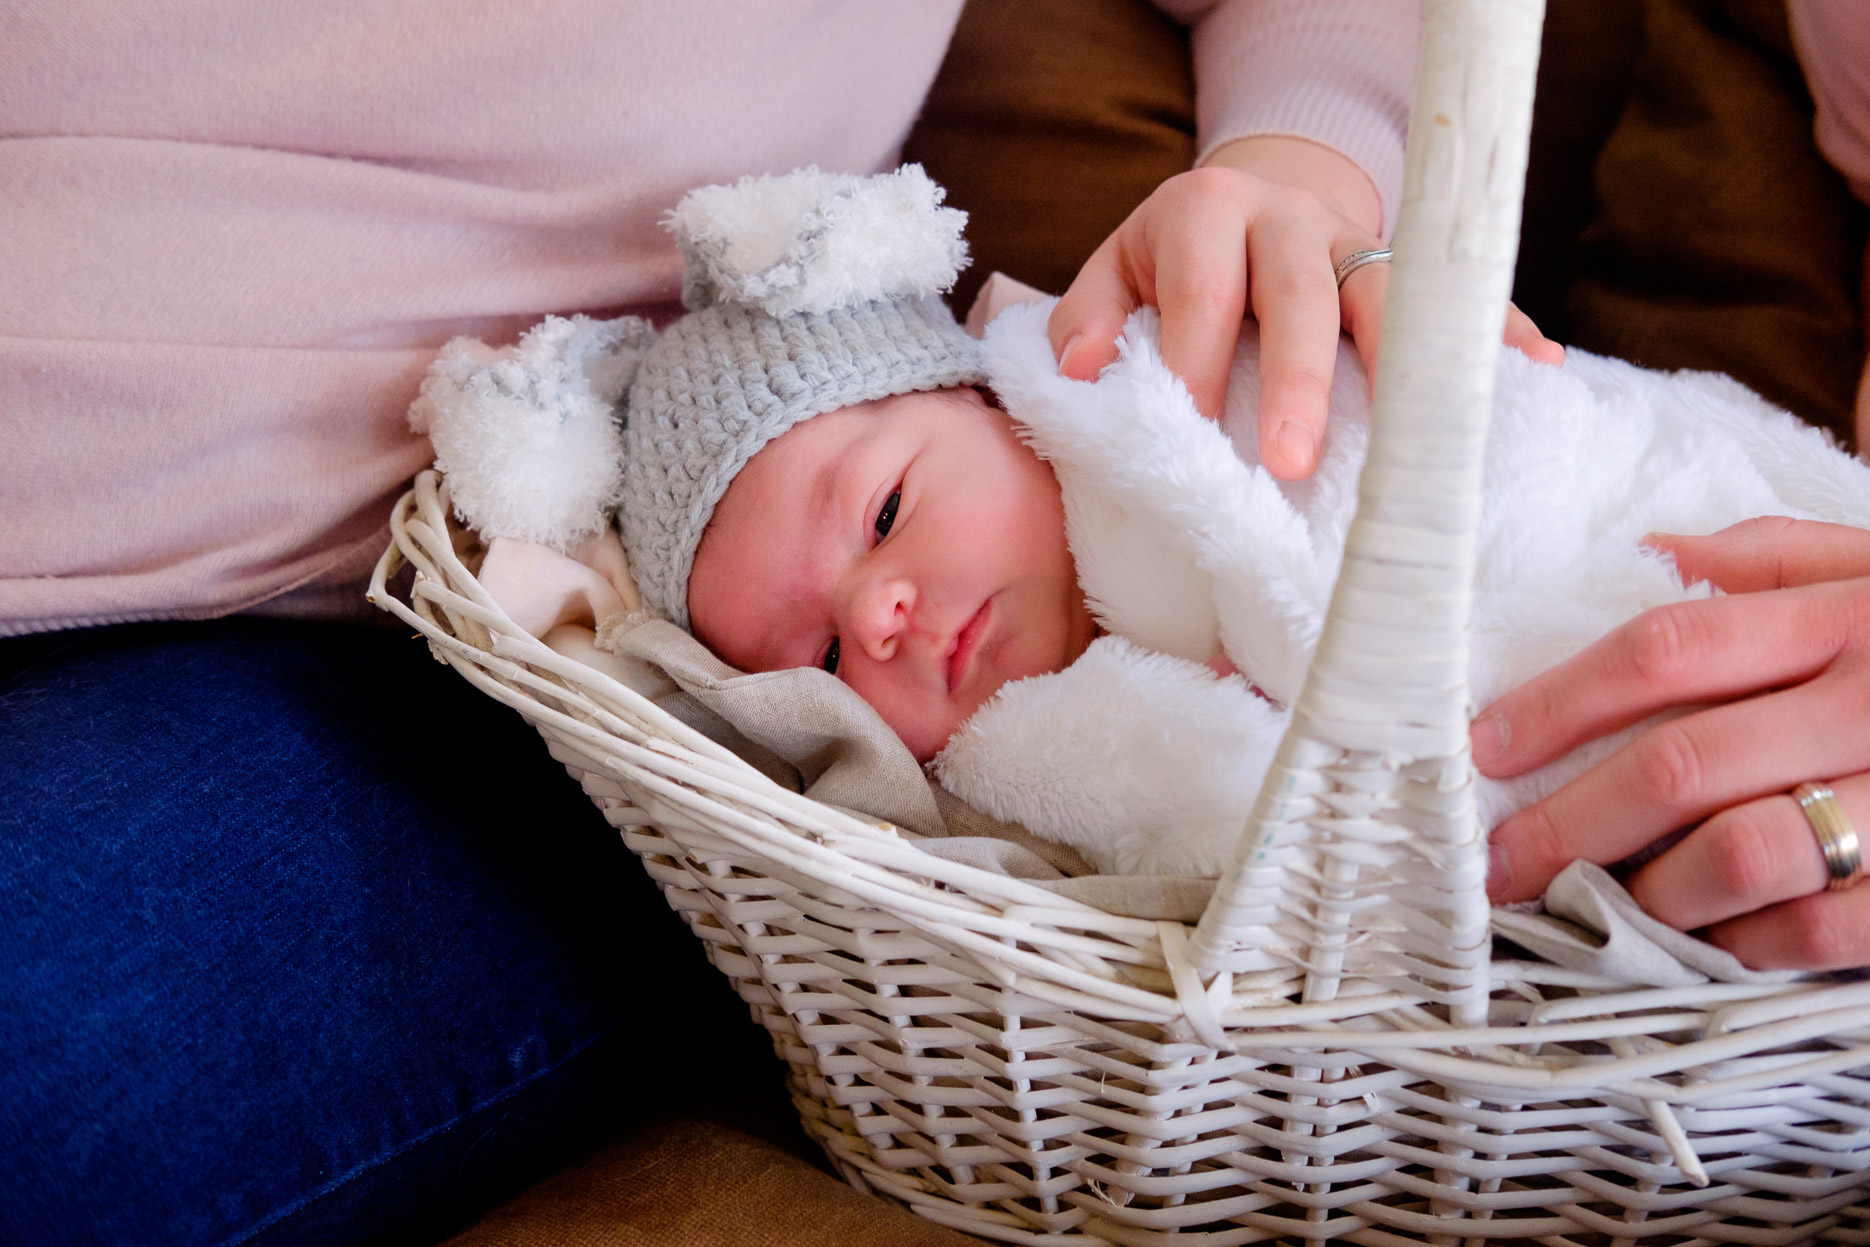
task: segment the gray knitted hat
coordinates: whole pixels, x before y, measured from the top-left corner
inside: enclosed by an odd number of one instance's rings
[[[985,381],[978,350],[939,298],[968,260],[961,236],[966,214],[940,206],[944,193],[917,165],[907,165],[893,173],[864,178],[805,171],[695,190],[683,199],[667,221],[685,257],[683,300],[692,313],[669,327],[644,353],[628,394],[619,525],[644,602],[687,628],[687,580],[702,533],[734,477],[763,446],[812,416],[881,397]]]

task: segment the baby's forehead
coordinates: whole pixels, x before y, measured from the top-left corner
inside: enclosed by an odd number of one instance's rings
[[[768,529],[776,517],[808,521],[821,520],[835,503],[841,465],[849,463],[881,431],[881,423],[859,407],[846,407],[803,421],[759,449],[728,484],[703,533],[703,542],[724,537],[742,542]]]
[[[948,419],[956,404],[973,405],[981,400],[973,387],[949,387],[944,389],[905,392],[852,404],[803,420],[760,448],[729,483],[722,503],[728,510],[741,510],[753,501],[763,508],[776,505],[820,507],[830,502],[837,485],[835,469],[874,446],[909,433],[920,446],[951,437],[966,437],[972,432],[966,421]]]

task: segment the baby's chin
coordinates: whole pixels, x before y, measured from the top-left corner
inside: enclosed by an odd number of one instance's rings
[[[980,706],[992,699],[990,694],[974,707],[957,717],[949,716],[939,723],[889,724],[920,764],[927,765],[946,747],[948,741],[963,728]]]
[[[946,705],[939,715],[932,714],[907,720],[898,715],[893,715],[880,706],[875,706],[884,721],[910,751],[918,763],[926,765],[938,755],[954,735],[960,731],[979,709],[990,701],[1009,680],[1003,681],[976,698],[971,705]]]
[[[1013,670],[996,672],[999,680],[984,690],[972,693],[971,701],[949,702],[940,713],[905,722],[898,720],[880,706],[875,708],[921,764],[929,764],[980,709],[992,701],[1008,684],[1065,670],[1078,660],[1102,631],[1081,597],[1070,602],[1067,621],[1061,631],[1054,626],[1039,655],[1030,651],[1012,660]]]

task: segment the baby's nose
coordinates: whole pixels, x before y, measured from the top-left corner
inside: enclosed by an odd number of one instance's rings
[[[916,599],[915,589],[911,582],[901,577],[879,577],[858,589],[851,600],[846,629],[865,654],[877,662],[888,661],[896,656],[905,633],[909,630]]]

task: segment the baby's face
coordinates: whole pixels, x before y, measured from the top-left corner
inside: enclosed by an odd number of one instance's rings
[[[878,711],[921,761],[932,758],[961,724],[1006,681],[1063,669],[1082,653],[1095,634],[1066,541],[1059,487],[1051,469],[1017,438],[1007,417],[971,388],[895,396],[814,417],[771,442],[742,469],[718,506],[696,552],[687,601],[695,634],[726,661],[748,672],[814,665],[836,673]]]

